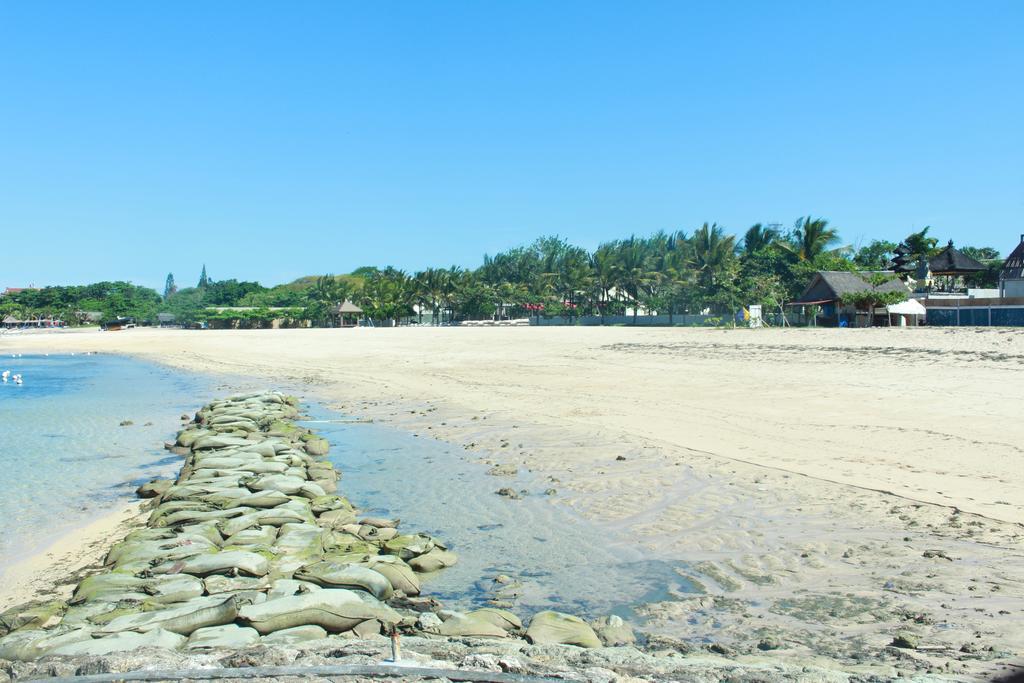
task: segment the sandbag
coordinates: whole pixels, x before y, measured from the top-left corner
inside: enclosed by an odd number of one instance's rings
[[[428,553],[436,547],[435,541],[430,537],[424,534],[416,534],[412,535],[401,535],[389,540],[384,543],[384,547],[388,554],[396,555],[408,562],[411,558]]]
[[[506,631],[510,631],[522,629],[523,625],[521,621],[516,615],[509,611],[495,608],[482,608],[469,613],[469,616],[485,620],[501,628]]]
[[[525,635],[526,639],[532,644],[565,644],[588,648],[601,647],[601,642],[591,627],[584,621],[578,617],[553,611],[543,611],[534,616]]]
[[[333,510],[345,510],[354,513],[354,508],[350,501],[341,496],[333,495],[326,495],[312,500],[310,504],[313,513],[319,515],[325,512]]]
[[[67,603],[61,600],[50,601],[19,605],[4,611],[0,616],[0,635],[5,635],[10,632],[22,629],[32,629],[41,627],[61,616],[68,607]]]
[[[234,446],[246,446],[252,443],[245,439],[229,436],[208,434],[198,438],[193,441],[191,446],[194,451],[217,449],[222,449]]]
[[[452,552],[436,548],[425,554],[409,559],[408,563],[415,571],[423,573],[437,571],[443,568],[452,566],[457,563],[457,556]]]
[[[386,624],[398,624],[402,618],[393,610],[380,603],[375,605],[365,602],[353,591],[342,589],[327,589],[294,596],[270,600],[261,604],[242,607],[238,620],[264,634],[304,625],[317,625],[332,633],[344,633],[364,621],[374,618]]]
[[[260,634],[254,629],[233,624],[199,628],[189,636],[186,646],[186,650],[204,652],[219,649],[241,649],[255,644],[260,641]]]
[[[157,629],[161,629],[186,636],[197,629],[209,626],[219,626],[232,623],[239,613],[238,602],[232,597],[209,596],[196,599],[156,611],[127,614],[113,618],[110,623],[96,630],[96,633],[119,633],[123,631],[137,631],[143,633]]]
[[[177,435],[176,446],[191,448],[195,441],[211,433],[209,430],[192,428],[184,430]]]
[[[269,584],[268,580],[264,577],[257,578],[251,577],[229,577],[221,575],[212,575],[203,579],[201,583],[208,595],[213,595],[224,593],[243,591],[260,591],[266,589]]]
[[[420,594],[421,588],[419,579],[414,570],[399,558],[394,556],[374,556],[366,559],[362,565],[383,575],[390,583],[394,591],[400,591],[407,596],[416,596]]]
[[[87,628],[82,628],[69,631],[51,632],[36,630],[26,630],[14,632],[0,639],[0,659],[12,661],[28,661],[37,659],[47,654],[54,648],[69,644],[92,639],[92,630]]]
[[[272,490],[270,491],[262,491],[241,496],[232,502],[228,507],[245,507],[263,509],[273,508],[290,501],[289,496],[279,491]]]
[[[321,586],[313,583],[291,579],[277,579],[272,582],[271,587],[267,594],[268,599],[272,600],[283,597],[289,597],[314,590],[322,590]]]
[[[269,560],[261,555],[246,551],[225,551],[216,553],[209,553],[178,561],[161,564],[153,569],[154,574],[165,573],[182,573],[203,577],[213,574],[243,574],[256,577],[265,576],[270,570]]]
[[[327,632],[324,628],[314,625],[306,625],[280,630],[262,637],[262,642],[267,645],[290,646],[298,644],[322,639],[327,637]]]
[[[488,620],[477,616],[466,614],[454,614],[443,622],[438,631],[440,635],[452,637],[479,637],[504,638],[508,636],[507,632],[502,628],[493,624]]]
[[[305,566],[298,570],[294,575],[296,579],[310,582],[326,587],[337,587],[364,590],[380,600],[385,600],[391,597],[393,590],[391,583],[383,574],[363,566],[348,564],[340,564],[329,561],[319,561]]]
[[[223,546],[237,546],[256,545],[269,546],[273,544],[277,537],[278,531],[277,527],[266,525],[267,526],[251,527],[239,532],[229,537],[223,541]]]
[[[339,529],[344,526],[355,522],[356,516],[352,510],[346,509],[337,509],[335,510],[329,510],[321,513],[317,519],[317,523],[321,526],[330,529]]]
[[[119,616],[97,630],[97,633],[116,633],[126,631],[146,632],[159,628],[186,636],[199,628],[222,625],[233,622],[238,614],[238,605],[234,597],[225,598],[216,596],[198,598],[163,610]]]
[[[157,628],[145,633],[127,632],[117,633],[96,639],[85,640],[63,645],[50,649],[46,654],[67,656],[84,655],[98,656],[119,652],[126,652],[145,647],[156,647],[173,650],[181,648],[186,643],[186,638],[181,635]]]
[[[141,498],[154,498],[162,495],[173,486],[173,481],[166,479],[154,479],[140,486],[136,490],[136,495]]]

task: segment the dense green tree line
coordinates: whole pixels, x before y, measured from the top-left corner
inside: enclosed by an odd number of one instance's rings
[[[725,315],[751,304],[761,304],[771,311],[800,295],[816,270],[876,270],[888,268],[897,244],[879,239],[857,248],[841,244],[838,232],[824,219],[807,216],[796,221],[791,229],[757,223],[738,238],[716,224],[705,224],[692,231],[658,232],[648,236],[633,236],[601,244],[592,252],[557,237],[543,237],[529,244],[484,257],[479,268],[430,268],[412,274],[392,267],[363,267],[347,275],[313,276],[270,288],[253,281],[210,280],[204,267],[197,286],[178,290],[172,275],[168,275],[163,298],[154,290],[121,282],[25,291],[0,297],[0,314],[53,315],[74,323],[82,320],[81,311],[99,311],[107,318],[130,315],[141,321],[155,321],[157,312],[172,312],[180,324],[208,321],[261,327],[273,319],[308,320],[317,326],[337,323],[334,306],[348,298],[362,307],[366,316],[382,324],[413,317],[426,324],[497,317],[615,315],[642,310],[667,315],[706,312]],[[965,247],[961,250],[987,264],[987,270],[971,278],[972,286],[995,286],[1001,264],[998,251],[988,247]],[[926,229],[909,234],[903,241],[917,257],[926,258],[938,252],[938,240]],[[215,311],[224,307],[245,307],[245,311]]]
[[[728,314],[753,303],[775,310],[800,295],[816,270],[872,271],[888,268],[897,244],[879,239],[858,248],[840,244],[839,234],[824,219],[807,216],[797,220],[791,230],[756,223],[738,239],[716,224],[705,224],[693,231],[660,232],[644,237],[633,236],[599,245],[592,253],[557,237],[543,237],[528,245],[484,257],[483,264],[474,270],[432,268],[412,274],[392,268],[365,270],[333,296],[339,300],[344,295],[360,304],[372,319],[385,322],[417,314],[422,323],[493,317],[609,315],[638,314],[641,310],[671,316],[684,313]],[[995,249],[964,247],[963,251],[988,263],[988,270],[971,278],[971,286],[995,286],[1001,261]],[[927,228],[909,235],[904,241],[918,258],[928,258],[939,251]]]
[[[80,324],[90,321],[90,313],[99,313],[104,320],[122,316],[135,317],[139,319],[153,319],[164,300],[154,289],[137,286],[127,282],[101,282],[82,286],[61,286],[25,290],[0,296],[0,318],[12,315],[20,320],[34,316],[59,318],[71,324]]]

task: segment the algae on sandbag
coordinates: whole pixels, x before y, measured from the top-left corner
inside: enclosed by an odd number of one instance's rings
[[[583,620],[575,616],[553,611],[544,611],[535,615],[531,621],[525,635],[526,639],[533,644],[565,644],[588,648],[602,647],[601,642],[592,628]]]
[[[202,652],[220,649],[241,649],[255,644],[260,641],[260,634],[254,629],[233,624],[206,627],[195,630],[189,637],[185,647],[189,651],[197,651]]]
[[[363,566],[352,564],[341,564],[329,561],[320,561],[305,566],[295,572],[295,578],[317,584],[326,587],[337,587],[364,590],[380,600],[385,600],[391,597],[393,590],[392,584],[383,574]]]
[[[402,619],[396,612],[382,603],[370,604],[359,597],[356,592],[345,589],[325,589],[299,595],[269,600],[261,604],[243,607],[239,612],[239,622],[254,628],[262,634],[305,625],[317,625],[332,633],[342,633],[350,630],[363,621],[375,619],[385,624],[398,624]]]

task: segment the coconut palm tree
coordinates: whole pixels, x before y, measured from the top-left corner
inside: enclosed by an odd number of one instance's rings
[[[780,235],[779,231],[772,227],[763,226],[760,222],[750,227],[746,232],[743,239],[743,255],[748,256],[775,245]]]
[[[618,279],[615,289],[620,290],[630,298],[632,302],[634,325],[636,321],[641,295],[653,275],[648,268],[648,256],[644,240],[632,235],[628,240],[624,240],[618,243],[616,249],[618,264]]]
[[[723,229],[716,224],[705,223],[694,234],[692,239],[694,267],[698,275],[699,282],[707,288],[715,287],[720,275],[734,256],[735,246],[735,236],[725,235]]]
[[[798,219],[788,241],[780,244],[801,261],[812,261],[817,257],[827,252],[839,253],[843,248],[829,248],[839,241],[838,231],[828,227],[828,221],[821,218],[815,219],[809,216]]]

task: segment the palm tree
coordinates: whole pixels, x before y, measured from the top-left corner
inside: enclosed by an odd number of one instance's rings
[[[723,229],[715,224],[704,223],[694,234],[692,239],[694,263],[700,282],[706,287],[714,287],[719,277],[734,256],[735,246],[735,236],[725,236]]]
[[[326,274],[317,278],[314,286],[306,293],[308,304],[304,314],[312,321],[322,324],[329,321],[333,318],[333,307],[342,303],[349,293],[349,286],[330,274]]]
[[[783,243],[782,246],[792,253],[801,261],[812,261],[817,257],[828,252],[839,252],[842,248],[829,249],[832,245],[839,241],[838,231],[828,227],[828,221],[821,218],[813,219],[810,215],[797,220],[792,234],[788,243]]]
[[[905,238],[904,243],[915,257],[927,259],[935,254],[938,241],[936,238],[927,236],[931,226],[927,226],[920,231],[912,233]]]
[[[602,326],[605,321],[606,308],[609,300],[610,290],[614,288],[619,277],[619,265],[615,243],[606,243],[599,246],[597,250],[590,256],[590,266],[593,277],[592,282],[598,304]]]
[[[651,278],[651,274],[647,267],[648,261],[644,241],[632,235],[628,240],[621,241],[617,245],[617,254],[619,263],[617,289],[621,289],[632,300],[633,310],[633,322],[636,323],[642,290]]]
[[[743,239],[743,250],[744,256],[748,256],[775,245],[780,235],[779,231],[772,227],[765,227],[761,223],[757,223],[747,230]]]

